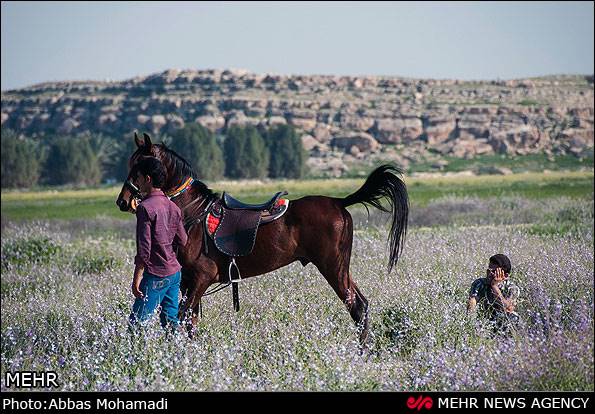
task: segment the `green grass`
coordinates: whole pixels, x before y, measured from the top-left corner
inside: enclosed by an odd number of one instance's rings
[[[468,170],[481,174],[482,170],[487,171],[496,167],[507,168],[516,173],[525,172],[540,172],[545,170],[556,171],[568,171],[584,169],[592,169],[594,165],[593,151],[588,154],[588,155],[582,158],[578,158],[572,155],[561,155],[548,157],[546,154],[533,154],[515,157],[499,155],[485,155],[469,159],[459,158],[448,156],[441,157],[441,159],[449,163],[440,171],[445,172],[458,172]],[[413,164],[408,172],[418,172],[431,171],[433,164],[437,161],[430,161]]]
[[[525,99],[518,102],[518,105],[527,106],[536,106],[545,105],[540,102],[533,100],[529,99]]]
[[[104,216],[116,218],[124,218],[122,214],[115,205],[115,198],[107,196],[99,197],[89,197],[81,191],[80,198],[46,198],[42,196],[38,199],[32,199],[28,197],[26,199],[5,201],[3,195],[2,202],[2,218],[17,219],[66,219],[89,218],[95,218]]]
[[[408,187],[413,203],[425,205],[433,199],[448,195],[459,196],[471,196],[485,198],[489,197],[520,196],[532,199],[537,199],[564,196],[568,197],[593,199],[593,190],[594,180],[593,173],[577,173],[554,173],[548,174],[528,173],[503,176],[488,176],[462,177],[458,179],[442,178],[413,181]]]
[[[528,173],[507,175],[463,176],[416,178],[405,177],[412,205],[425,205],[433,199],[448,195],[484,197],[495,197],[516,195],[534,199],[562,196],[593,199],[594,176],[592,171],[559,172],[547,173]],[[23,192],[11,191],[3,191],[1,195],[2,219],[17,220],[50,219],[76,219],[108,217],[118,219],[133,219],[133,216],[120,212],[115,203],[120,187],[94,189],[57,191],[51,190]],[[207,183],[214,190],[220,192],[226,191],[247,202],[261,202],[280,190],[288,190],[290,199],[296,199],[308,195],[323,195],[335,197],[343,197],[357,190],[364,182],[363,178],[346,179],[257,181],[227,181]]]

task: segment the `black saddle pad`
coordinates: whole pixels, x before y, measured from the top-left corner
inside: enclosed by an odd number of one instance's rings
[[[217,229],[213,235],[214,242],[217,248],[223,253],[229,256],[245,256],[251,253],[254,246],[257,232],[261,217],[261,211],[231,210],[223,208],[222,213],[221,221]]]

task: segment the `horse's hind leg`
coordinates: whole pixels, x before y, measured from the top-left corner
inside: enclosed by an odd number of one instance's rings
[[[368,317],[369,305],[368,301],[365,297],[361,292],[355,282],[351,281],[355,290],[356,294],[356,301],[357,305],[352,308],[356,310],[354,315],[350,309],[350,313],[353,319],[360,322],[355,322],[361,327],[360,338],[360,343],[363,344],[366,342],[368,336],[369,328],[369,321]]]
[[[343,299],[350,314],[350,315],[356,324],[360,332],[360,343],[363,345],[367,339],[368,335],[368,311],[369,305],[367,300],[361,292],[356,283],[352,280],[349,274],[347,276],[347,286],[345,289],[347,299]]]
[[[368,302],[359,289],[356,283],[352,280],[349,270],[353,233],[351,216],[345,211],[343,223],[340,230],[336,234],[337,236],[333,248],[326,251],[325,257],[319,257],[314,263],[342,301],[346,306],[352,318],[360,330],[360,344],[364,345],[368,335]],[[320,253],[326,249],[319,249]]]
[[[351,317],[356,324],[360,332],[359,337],[361,345],[365,343],[368,336],[368,302],[355,283],[348,272],[342,272],[337,268],[333,270],[332,267],[318,267],[322,274],[338,296],[343,302],[349,312]]]
[[[361,292],[355,282],[351,278],[349,274],[348,277],[347,299],[345,302],[351,316],[358,327],[360,334],[359,336],[360,344],[364,345],[368,336],[368,309],[369,305],[367,300]]]

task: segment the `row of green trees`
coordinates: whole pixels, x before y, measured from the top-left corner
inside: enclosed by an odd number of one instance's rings
[[[125,150],[130,156],[133,151],[133,145],[125,145],[125,141],[99,134],[87,134],[76,136],[70,136],[54,135],[36,139],[17,134],[15,131],[3,128],[1,132],[1,188],[28,188],[38,185],[58,185],[71,184],[79,186],[96,185],[109,180],[114,181],[122,177],[126,177],[127,171]]]
[[[75,136],[54,135],[35,139],[18,134],[14,131],[3,128],[1,134],[1,188],[27,188],[39,185],[62,185],[69,184],[84,186],[124,180],[128,172],[128,159],[136,148],[132,136],[120,139],[100,134],[86,134]],[[154,137],[154,142],[163,141],[192,165],[199,179],[214,180],[226,177],[235,179],[254,178],[299,178],[303,176],[306,157],[299,136],[291,126],[281,125],[265,129],[235,126],[228,129],[226,135],[217,136],[199,124],[189,124],[170,136]]]

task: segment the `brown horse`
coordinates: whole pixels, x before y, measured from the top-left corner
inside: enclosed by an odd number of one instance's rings
[[[360,342],[364,342],[368,333],[368,302],[352,278],[349,270],[353,236],[352,218],[346,207],[359,203],[373,206],[393,215],[389,237],[389,272],[397,263],[402,250],[406,232],[409,206],[406,186],[398,176],[402,172],[397,168],[386,164],[373,171],[360,189],[344,198],[337,198],[322,196],[308,196],[291,201],[285,214],[275,221],[260,227],[251,254],[236,259],[243,279],[267,273],[299,260],[302,265],[313,263],[345,304],[351,316],[360,330]],[[188,230],[188,241],[185,247],[178,251],[178,259],[183,268],[181,290],[185,297],[180,306],[180,317],[190,316],[190,323],[186,324],[190,336],[197,321],[201,298],[209,286],[217,282],[228,281],[230,258],[219,252],[209,237],[204,237],[205,225],[196,225],[205,218],[207,206],[220,197],[198,180],[190,165],[180,156],[163,144],[153,144],[147,134],[141,139],[135,135],[135,140],[138,148],[129,160],[130,171],[142,157],[151,156],[161,160],[167,171],[166,183],[162,188],[167,195],[179,190],[190,177],[195,181],[181,194],[171,199],[182,210]],[[135,178],[130,174],[121,191],[116,202],[120,210],[132,212],[141,196],[134,183]],[[391,207],[386,207],[381,204],[381,199],[386,199]]]

